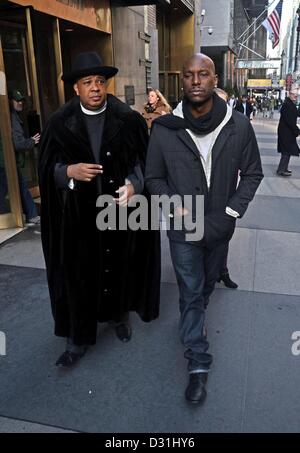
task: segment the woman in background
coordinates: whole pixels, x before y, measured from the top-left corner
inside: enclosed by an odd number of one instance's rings
[[[149,134],[151,129],[152,121],[162,115],[171,113],[172,110],[166,99],[158,89],[148,88],[148,102],[144,106],[143,110],[141,113],[147,123]]]

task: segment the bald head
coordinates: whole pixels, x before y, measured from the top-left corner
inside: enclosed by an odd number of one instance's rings
[[[206,55],[200,53],[194,55],[185,62],[183,66],[183,88],[185,97],[188,102],[196,108],[208,103],[212,104],[212,99],[215,87],[217,86],[218,79],[216,75],[214,62]]]
[[[204,65],[210,68],[213,73],[215,74],[215,65],[212,59],[206,55],[202,53],[199,53],[195,54],[186,61],[183,66],[183,72],[185,71],[186,67],[190,66],[191,64],[194,65],[200,65],[200,66]]]

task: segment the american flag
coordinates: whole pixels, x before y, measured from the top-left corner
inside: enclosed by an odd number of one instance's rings
[[[283,4],[283,0],[279,0],[275,8],[270,12],[268,16],[262,24],[268,31],[269,33],[269,37],[272,41],[272,45],[273,49],[279,44],[280,30],[282,11]]]

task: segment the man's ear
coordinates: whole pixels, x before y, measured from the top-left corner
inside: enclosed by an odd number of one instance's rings
[[[76,82],[73,86],[73,88],[77,95],[79,95],[79,92],[77,83]]]
[[[216,73],[215,78],[215,87],[218,87],[219,79],[219,77]]]

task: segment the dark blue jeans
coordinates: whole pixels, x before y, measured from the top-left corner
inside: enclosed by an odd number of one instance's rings
[[[205,318],[205,299],[209,297],[213,291],[216,282],[219,276],[224,256],[223,249],[223,245],[212,250],[209,250],[196,244],[185,242],[177,242],[170,240],[170,247],[172,262],[176,275],[179,288],[180,300],[179,298],[180,312],[180,335],[181,341],[186,349],[184,356],[188,359],[188,368],[189,372],[202,371],[208,371],[212,362],[212,355],[208,353],[209,344],[203,333]]]
[[[20,169],[18,169],[18,176],[20,191],[22,205],[23,211],[26,217],[26,221],[33,218],[37,216],[37,210],[34,202],[30,192],[29,191],[27,184],[21,173]],[[0,167],[0,210],[7,211],[7,207],[5,203],[5,198],[7,194],[8,188],[6,174],[4,167]]]

